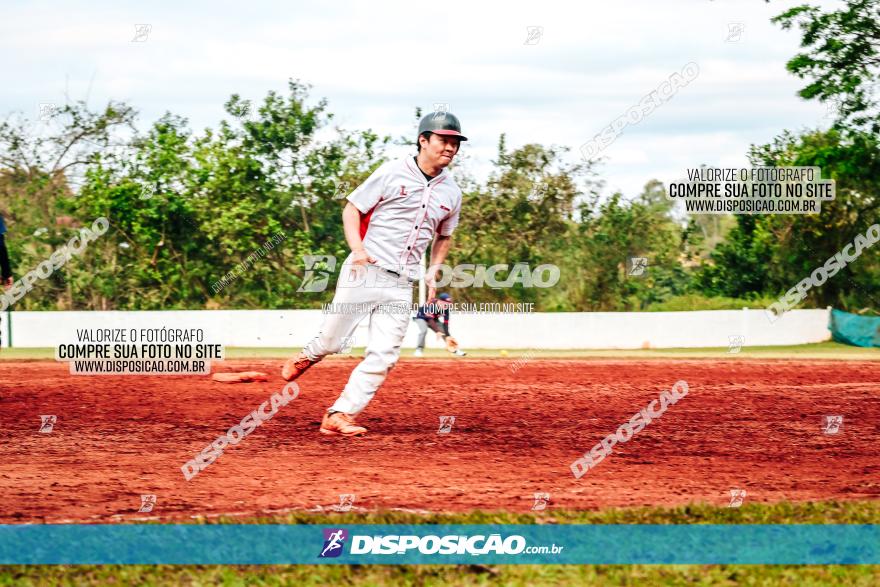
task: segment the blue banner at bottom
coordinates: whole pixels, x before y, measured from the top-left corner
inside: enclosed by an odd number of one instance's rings
[[[880,564],[880,525],[338,525],[0,525],[0,564],[504,564]]]

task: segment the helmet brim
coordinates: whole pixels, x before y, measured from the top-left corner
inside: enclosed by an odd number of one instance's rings
[[[468,139],[458,131],[452,130],[440,129],[435,130],[430,130],[429,132],[436,134],[448,136],[455,136],[459,137],[463,141],[467,141]]]

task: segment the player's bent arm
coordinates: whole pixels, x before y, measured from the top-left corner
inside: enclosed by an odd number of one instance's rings
[[[451,235],[441,235],[440,233],[436,234],[432,244],[431,265],[440,265],[445,261],[451,246]]]
[[[429,277],[434,279],[439,268],[444,262],[447,256],[451,246],[451,235],[447,236],[439,234],[436,234],[431,247],[431,261],[429,267]]]
[[[376,259],[371,256],[365,249],[360,234],[360,211],[349,201],[344,208],[342,214],[344,232],[347,243],[354,254],[352,263],[362,265],[368,263],[375,263]]]

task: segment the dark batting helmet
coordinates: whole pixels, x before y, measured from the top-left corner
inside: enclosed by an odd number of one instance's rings
[[[434,133],[440,135],[457,136],[463,141],[469,140],[465,136],[461,134],[461,126],[457,117],[451,113],[443,111],[435,111],[424,116],[421,120],[419,126],[418,135],[428,132]]]

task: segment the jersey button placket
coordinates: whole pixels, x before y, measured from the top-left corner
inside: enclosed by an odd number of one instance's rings
[[[402,253],[402,258],[404,266],[408,263],[412,248],[414,246],[418,236],[419,227],[424,221],[427,216],[427,211],[426,206],[429,201],[433,186],[430,186],[425,189],[424,195],[422,199],[421,206],[424,211],[420,220],[418,218],[418,212],[416,223],[407,240],[406,247],[406,251]]]

